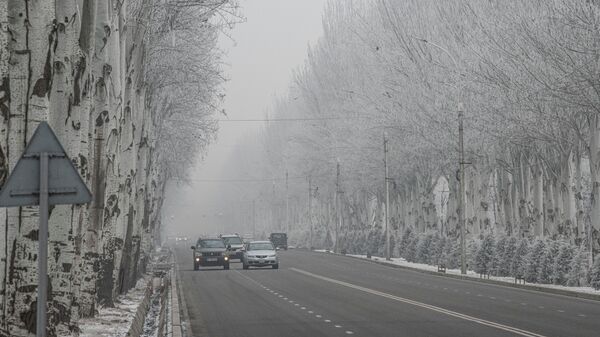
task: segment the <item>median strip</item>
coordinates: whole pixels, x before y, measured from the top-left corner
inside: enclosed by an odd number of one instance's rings
[[[517,328],[467,315],[439,307],[416,301],[393,295],[342,281],[319,275],[310,272],[295,268],[290,268],[288,269],[299,273],[308,276],[332,283],[350,288],[374,295],[409,304],[458,318],[512,333],[522,336],[531,337],[545,337],[545,336]]]

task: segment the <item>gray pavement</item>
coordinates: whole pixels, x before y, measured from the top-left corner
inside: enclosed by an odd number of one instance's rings
[[[600,302],[429,275],[334,255],[295,250],[280,252],[281,265],[279,270],[263,269],[242,270],[240,263],[232,263],[231,270],[204,268],[199,271],[192,271],[191,251],[182,249],[178,253],[180,281],[194,337],[245,336],[381,336],[600,336]]]

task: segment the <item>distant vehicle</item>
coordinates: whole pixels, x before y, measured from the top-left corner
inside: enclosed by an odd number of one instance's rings
[[[245,234],[244,234],[242,238],[244,243],[249,243],[247,242],[255,241],[253,234],[249,233]]]
[[[263,267],[270,266],[274,269],[279,269],[279,260],[276,249],[270,241],[253,241],[246,244],[244,249],[242,261],[243,269],[249,269],[249,267]]]
[[[202,238],[197,241],[196,246],[191,246],[193,253],[193,262],[194,270],[199,270],[199,266],[223,266],[223,269],[229,269],[229,258],[226,246],[220,238]]]
[[[220,237],[223,241],[226,248],[227,248],[228,254],[230,259],[237,259],[242,260],[244,244],[242,238],[237,234],[228,234],[226,235],[221,235]]]
[[[289,249],[288,248],[287,235],[286,233],[271,233],[269,239],[273,244],[275,248],[281,248],[285,250]]]
[[[177,245],[182,244],[186,244],[188,240],[188,238],[184,236],[177,236],[175,239],[175,244]]]

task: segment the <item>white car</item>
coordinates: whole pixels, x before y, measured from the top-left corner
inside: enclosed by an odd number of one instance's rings
[[[252,266],[255,267],[263,267],[270,266],[274,269],[279,269],[279,260],[276,249],[270,241],[253,241],[246,244],[243,252],[242,261],[243,265],[243,269],[247,269]]]

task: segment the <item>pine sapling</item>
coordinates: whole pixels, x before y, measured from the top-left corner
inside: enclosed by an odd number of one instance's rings
[[[588,252],[583,248],[579,248],[575,253],[570,265],[570,269],[567,278],[567,285],[572,286],[584,286],[587,284],[588,266]]]
[[[590,285],[596,290],[600,290],[600,258],[596,257],[591,270],[590,273]]]
[[[574,252],[574,248],[567,242],[561,242],[558,254],[554,262],[552,276],[552,283],[559,285],[566,285],[567,281],[567,277],[570,270],[570,266],[573,258]]]
[[[539,271],[541,267],[541,263],[546,247],[545,241],[537,239],[534,243],[529,253],[526,258],[525,264],[525,269],[524,278],[526,282],[534,283],[537,282],[538,276]]]

